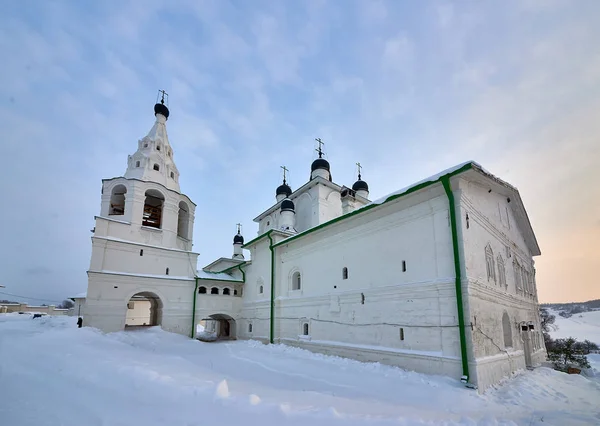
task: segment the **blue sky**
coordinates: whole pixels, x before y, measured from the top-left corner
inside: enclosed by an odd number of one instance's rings
[[[167,125],[183,190],[197,203],[194,245],[202,266],[221,256],[231,256],[235,223],[242,222],[247,239],[257,235],[253,218],[272,204],[283,164],[290,169],[289,182],[295,189],[307,181],[314,153],[314,137],[323,138],[335,182],[348,185],[355,180],[355,162],[360,161],[373,199],[465,160],[474,160],[519,188],[543,253],[536,261],[541,301],[580,300],[600,297],[596,269],[600,254],[600,119],[600,2],[592,1],[531,0],[498,2],[310,1],[165,1],[41,2],[27,0],[5,2],[0,20],[0,45],[5,57],[1,68],[0,109],[4,118],[0,186],[5,197],[0,210],[0,281],[6,292],[56,301],[86,289],[94,214],[99,214],[101,179],[123,175],[127,157],[154,123],[152,109],[158,88],[168,90],[171,114]]]

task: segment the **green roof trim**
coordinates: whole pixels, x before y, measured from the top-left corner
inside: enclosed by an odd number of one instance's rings
[[[198,280],[217,281],[221,282],[236,283],[242,283],[245,281],[237,280],[226,280],[214,278],[207,278],[197,277]]]
[[[227,272],[235,269],[246,264],[247,262],[248,261],[244,261],[236,265],[234,265],[223,270],[218,272],[206,271],[203,272],[210,273],[227,273]]]
[[[274,248],[290,242],[343,220],[359,215],[372,209],[397,199],[438,183],[440,183],[443,177],[451,177],[464,172],[473,168],[473,162],[468,162],[458,168],[443,175],[438,175],[431,178],[433,180],[428,180],[409,187],[404,191],[390,195],[383,202],[374,202],[344,215],[338,217],[302,232],[273,245]],[[264,234],[256,239],[256,240],[268,234]]]
[[[250,245],[266,237],[271,234],[274,230],[275,229],[270,229],[270,230],[260,235],[242,246],[242,248],[246,248]]]

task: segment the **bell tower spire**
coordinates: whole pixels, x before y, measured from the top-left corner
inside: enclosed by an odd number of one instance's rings
[[[170,113],[168,106],[168,93],[164,90],[159,90],[154,108],[155,122],[153,126],[145,137],[138,141],[137,151],[128,157],[128,165],[124,178],[133,178],[158,183],[172,190],[180,192],[179,179],[179,173],[173,158],[174,154],[167,135],[166,123],[169,117]]]

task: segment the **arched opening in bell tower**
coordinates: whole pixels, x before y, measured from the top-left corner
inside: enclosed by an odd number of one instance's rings
[[[146,191],[142,224],[144,226],[152,227],[161,229],[162,224],[162,215],[164,202],[165,198],[159,191],[152,189]]]
[[[117,185],[112,189],[110,203],[109,215],[124,215],[125,207],[125,195],[128,189],[123,185]]]
[[[188,237],[189,215],[189,209],[187,204],[183,200],[179,204],[178,222],[177,235],[185,239],[189,239]]]
[[[125,329],[137,328],[161,325],[162,317],[163,304],[160,298],[155,293],[149,292],[141,292],[132,296],[127,303],[127,308],[125,325]]]

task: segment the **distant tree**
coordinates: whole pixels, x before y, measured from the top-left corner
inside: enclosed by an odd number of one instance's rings
[[[569,367],[589,368],[590,366],[582,348],[578,344],[575,338],[571,337],[564,339],[555,339],[550,349],[548,349],[548,357],[558,371],[568,372]]]
[[[64,299],[57,307],[57,308],[62,309],[69,309],[73,307],[74,307],[74,302],[68,299]]]
[[[547,349],[552,346],[553,341],[550,335],[550,326],[555,323],[555,316],[551,314],[546,308],[541,308],[540,311],[541,326],[545,344]]]
[[[579,350],[584,354],[586,355],[590,353],[591,351],[598,350],[598,345],[586,339],[585,341],[581,342],[577,342],[575,346]]]

